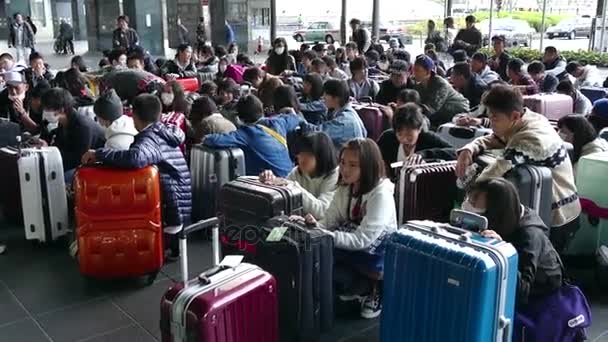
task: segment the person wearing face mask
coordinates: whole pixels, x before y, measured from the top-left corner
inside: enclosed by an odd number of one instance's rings
[[[558,134],[564,141],[573,145],[574,149],[574,153],[572,159],[574,172],[576,177],[576,174],[578,161],[583,157],[589,154],[608,151],[608,143],[603,139],[598,137],[598,134],[591,123],[584,116],[578,115],[568,115],[560,119],[557,124],[559,130]]]
[[[102,127],[87,116],[77,113],[74,107],[74,99],[68,90],[60,88],[52,88],[44,93],[42,100],[43,116],[50,124],[58,124],[58,126],[53,146],[57,147],[61,153],[66,184],[71,184],[76,169],[80,164],[82,155],[92,148],[100,148],[104,146],[105,142],[104,131]]]
[[[121,150],[127,150],[134,141],[134,137],[137,133],[132,118],[123,114],[123,106],[121,100],[113,89],[110,89],[100,95],[98,99],[95,101],[94,108],[98,123],[105,129],[105,137],[106,141],[104,147],[108,149]]]
[[[30,106],[26,94],[29,88],[28,84],[22,74],[17,72],[4,73],[4,77],[7,88],[0,93],[0,117],[7,119],[20,125],[21,129],[29,132],[36,135],[39,131],[39,126],[41,123],[41,117],[30,117]]]
[[[456,168],[456,175],[461,178],[465,177],[467,170],[472,163],[474,157],[485,151],[499,149],[504,151],[496,161],[485,168],[479,176],[478,181],[494,177],[500,177],[518,165],[529,164],[548,167],[551,171],[553,184],[552,189],[552,211],[551,240],[557,251],[561,253],[565,249],[579,227],[579,219],[581,208],[574,179],[572,165],[563,141],[546,118],[541,115],[525,109],[522,95],[518,90],[508,86],[498,85],[491,88],[483,99],[482,103],[488,110],[492,128],[494,134],[478,138],[458,151],[458,160]]]
[[[338,148],[351,139],[359,138],[363,138],[367,136],[367,131],[359,116],[350,103],[350,92],[347,82],[336,80],[328,80],[323,87],[323,93],[324,101],[328,109],[328,113],[326,121],[316,126],[309,123],[306,125],[305,130],[322,131],[329,135],[333,142],[335,147]]]
[[[161,93],[159,97],[163,106],[163,113],[176,112],[183,113],[182,107],[185,100],[185,94],[183,88],[180,84],[175,81],[172,81],[165,84]]]
[[[414,74],[417,84],[415,88],[420,94],[422,104],[426,105],[432,113],[429,118],[431,122],[432,127],[438,127],[443,124],[451,121],[454,116],[460,113],[464,113],[469,111],[469,101],[461,94],[457,91],[444,79],[436,75],[434,63],[431,58],[425,55],[421,55],[416,58],[414,69]]]
[[[191,46],[188,44],[180,44],[177,49],[177,53],[174,60],[167,61],[161,70],[161,74],[165,79],[169,80],[183,78],[190,78],[197,77],[197,70],[192,58],[193,51]]]
[[[239,53],[238,46],[237,44],[233,42],[228,45],[227,50],[228,54],[227,55],[228,64],[236,64],[237,62],[237,57]]]
[[[551,242],[547,237],[549,229],[535,211],[522,205],[517,190],[513,184],[503,178],[487,178],[473,184],[468,191],[467,196],[462,205],[463,210],[485,216],[488,220],[488,229],[481,232],[482,236],[506,241],[514,246],[518,253],[518,277],[516,295],[516,310],[525,309],[527,304],[552,293],[561,287],[563,276],[558,254]]]
[[[289,54],[286,40],[283,38],[277,38],[273,43],[273,49],[265,63],[267,68],[268,73],[272,75],[280,75],[287,70],[291,71],[295,71],[295,59]]]

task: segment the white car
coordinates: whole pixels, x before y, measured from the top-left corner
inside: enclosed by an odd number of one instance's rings
[[[492,36],[503,35],[506,39],[506,46],[528,46],[531,35],[536,34],[536,30],[530,26],[528,22],[523,20],[504,18],[499,19],[493,19],[492,24]],[[491,38],[489,35],[489,20],[485,19],[475,26],[483,33],[484,45],[489,43]]]

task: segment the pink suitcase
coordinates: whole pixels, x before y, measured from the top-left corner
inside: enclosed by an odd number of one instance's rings
[[[233,268],[219,266],[219,219],[211,218],[197,223],[183,229],[179,236],[180,245],[182,282],[174,285],[165,293],[161,301],[161,316],[160,323],[162,342],[279,342],[278,303],[277,285],[274,277],[256,266],[244,262]],[[214,267],[203,273],[193,280],[188,280],[188,270],[186,238],[188,234],[212,227]]]
[[[557,121],[561,118],[574,112],[573,100],[570,96],[561,94],[535,94],[537,95],[524,96],[524,105],[532,111],[545,116],[551,121]]]

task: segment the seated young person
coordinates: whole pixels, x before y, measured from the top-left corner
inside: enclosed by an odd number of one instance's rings
[[[481,101],[481,97],[488,89],[488,85],[482,80],[480,76],[472,72],[470,65],[467,63],[456,63],[452,69],[452,73],[450,80],[454,88],[460,92],[469,102],[470,108],[478,107]]]
[[[391,65],[389,71],[390,75],[390,79],[386,80],[381,83],[379,92],[376,98],[376,102],[383,105],[387,105],[392,102],[395,102],[399,92],[404,89],[415,89],[415,84],[410,78],[410,66],[409,62],[396,59]]]
[[[302,96],[300,99],[300,108],[304,117],[309,123],[317,125],[325,121],[327,117],[327,107],[323,99],[323,80],[321,76],[315,73],[308,73],[303,78],[303,87]]]
[[[174,60],[167,61],[161,70],[161,74],[165,79],[169,80],[181,78],[192,78],[198,76],[197,69],[192,58],[193,54],[193,48],[188,44],[182,44],[178,46],[176,54]]]
[[[303,198],[303,209],[305,213],[309,213],[319,220],[323,218],[333,198],[338,180],[337,155],[330,138],[324,132],[316,132],[306,134],[299,138],[296,150],[297,166],[291,171],[287,177],[288,180],[292,181],[301,189]],[[267,170],[260,174],[260,181],[271,183],[275,180],[274,172]]]
[[[389,174],[393,175],[390,165],[398,161],[406,162],[416,162],[420,160],[429,159],[456,160],[456,152],[452,145],[436,134],[428,130],[424,116],[420,107],[414,103],[407,103],[397,109],[393,117],[392,128],[384,132],[379,139],[378,143]]]
[[[42,118],[30,115],[30,109],[28,105],[27,96],[29,87],[24,77],[20,72],[8,72],[3,75],[6,87],[0,94],[0,117],[20,125],[21,129],[34,134],[39,132]],[[48,83],[43,83],[47,85]]]
[[[103,147],[105,143],[105,132],[101,126],[88,117],[77,113],[74,107],[74,100],[67,90],[60,88],[52,88],[44,93],[42,100],[43,116],[46,121],[52,124],[58,123],[58,127],[53,145],[57,147],[61,153],[66,184],[71,184],[75,170],[80,164],[82,156],[90,149],[94,149]]]
[[[279,177],[286,177],[293,168],[286,141],[287,134],[297,129],[302,121],[296,114],[283,114],[268,118],[264,118],[264,110],[261,102],[255,95],[248,95],[241,98],[237,104],[237,115],[243,123],[237,130],[226,134],[208,134],[203,141],[204,145],[215,148],[222,148],[237,147],[243,149],[245,156],[247,175],[257,176],[265,170],[270,170]]]
[[[573,104],[572,113],[585,115],[590,114],[593,109],[593,105],[589,99],[579,90],[574,87],[570,80],[566,79],[559,83],[556,89],[557,93],[570,96],[573,100]]]
[[[290,85],[282,85],[276,89],[274,95],[273,104],[274,114],[287,114],[291,113],[301,115],[301,110],[299,102],[294,87]]]
[[[555,93],[559,82],[558,78],[554,75],[545,73],[545,67],[543,63],[539,61],[534,61],[528,65],[527,71],[531,78],[537,83],[538,89],[540,93]]]
[[[207,134],[224,134],[236,131],[236,126],[229,120],[219,113],[218,109],[212,98],[208,96],[202,96],[193,101],[190,116],[188,123],[188,138],[192,140],[193,143],[197,144],[201,142]]]
[[[583,157],[589,154],[608,151],[608,143],[603,139],[598,137],[598,134],[591,123],[583,116],[579,115],[568,115],[560,119],[557,124],[559,130],[558,135],[565,141],[572,144],[574,148],[574,153],[572,162],[574,171],[576,175],[578,161]]]
[[[488,85],[501,79],[500,75],[494,71],[492,71],[488,64],[488,59],[487,55],[481,52],[477,52],[472,56],[470,64],[473,72],[480,76],[483,81]]]
[[[238,101],[239,92],[240,90],[238,84],[234,80],[230,79],[225,79],[217,83],[217,96],[214,98],[221,114],[225,116],[229,120],[235,124],[239,123],[236,116],[236,105]]]
[[[414,66],[414,73],[417,84],[415,88],[419,93],[421,98],[422,103],[429,107],[432,113],[429,118],[433,127],[438,127],[443,124],[451,121],[454,116],[460,113],[469,112],[469,102],[464,96],[459,93],[444,79],[435,74],[433,61],[427,55],[421,55],[416,58]]]
[[[97,122],[104,128],[106,141],[104,147],[108,149],[123,150],[128,150],[138,132],[135,128],[134,123],[132,118],[123,114],[123,106],[121,100],[113,89],[110,89],[101,94],[94,104],[94,111],[97,118]]]
[[[305,125],[308,130],[322,131],[328,134],[332,140],[337,149],[350,139],[357,138],[362,138],[367,136],[367,132],[359,116],[350,104],[350,96],[348,87],[346,82],[337,80],[328,80],[323,87],[324,99],[325,103],[329,111],[326,121],[316,126],[311,124]]]
[[[327,56],[326,56],[321,59],[325,62],[325,63],[327,67],[328,76],[334,79],[343,80],[345,81],[349,79],[349,76],[343,71],[338,67],[334,58]]]
[[[483,99],[484,106],[488,108],[493,134],[488,136],[478,138],[459,150],[456,173],[459,178],[464,176],[474,157],[487,150],[500,149],[504,150],[503,156],[497,158],[496,162],[486,167],[480,175],[478,181],[492,177],[501,177],[516,166],[524,164],[531,164],[539,166],[545,166],[551,169],[553,186],[552,209],[551,240],[557,251],[561,253],[566,247],[578,229],[579,217],[581,210],[573,175],[573,170],[571,162],[562,140],[546,118],[539,114],[530,111],[524,108],[523,97],[518,90],[508,86],[493,86]]]
[[[566,72],[570,75],[576,79],[574,83],[575,89],[579,89],[583,87],[601,87],[603,82],[601,77],[600,77],[598,68],[593,65],[586,65],[584,66],[576,61],[574,61],[567,64],[566,68]]]
[[[351,96],[358,100],[364,98],[370,98],[374,100],[379,92],[380,88],[377,82],[368,78],[368,67],[365,58],[357,57],[350,64],[350,69],[352,77],[348,82]]]
[[[521,59],[517,58],[510,60],[507,66],[507,73],[509,77],[511,85],[515,88],[519,89],[522,95],[533,95],[538,93],[538,86],[536,82],[528,75],[524,73],[523,69],[524,63]]]
[[[190,223],[191,207],[191,178],[188,166],[179,147],[185,141],[185,136],[181,130],[174,126],[166,126],[160,122],[161,111],[162,107],[158,97],[150,94],[143,94],[136,97],[133,102],[133,119],[135,127],[139,133],[135,137],[133,144],[126,150],[115,150],[103,148],[89,151],[82,157],[82,163],[101,162],[105,165],[121,168],[141,168],[151,165],[158,165],[162,194],[162,216],[163,226],[166,232],[173,233]],[[179,256],[179,250],[177,244],[177,239],[171,239],[170,246],[173,258]]]
[[[482,231],[482,235],[489,238],[493,238],[511,243],[518,252],[518,277],[516,295],[516,309],[519,310],[525,307],[529,302],[550,294],[561,287],[563,276],[558,254],[547,236],[548,229],[536,212],[522,205],[517,190],[513,184],[503,178],[488,178],[477,182],[472,185],[462,206],[463,210],[469,211],[484,216],[488,219],[488,230]]]
[[[363,318],[371,319],[380,316],[382,305],[381,280],[383,276],[384,252],[384,239],[397,229],[397,223],[394,196],[394,185],[386,178],[384,164],[378,147],[372,139],[352,139],[340,151],[340,176],[336,192],[322,220],[318,221],[310,214],[306,215],[305,220],[307,224],[315,226],[332,236],[334,241],[336,262],[335,273],[336,290],[342,301],[354,301],[365,295],[361,305],[360,313]],[[364,282],[367,289],[359,288],[353,284]]]

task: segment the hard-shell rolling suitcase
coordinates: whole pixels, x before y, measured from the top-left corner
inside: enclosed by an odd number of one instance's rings
[[[586,96],[592,103],[600,99],[606,98],[608,95],[608,89],[606,88],[594,87],[582,87],[580,90],[582,94]]]
[[[440,224],[429,221],[410,221],[388,239],[385,260],[383,303],[380,328],[380,341],[470,342],[511,341],[518,274],[517,252],[512,245],[501,241],[486,239],[477,234],[446,224]]]
[[[191,92],[198,92],[199,88],[199,81],[197,77],[194,77],[190,78],[181,78],[176,80],[176,82],[180,84],[183,87],[184,91]]]
[[[68,233],[68,214],[66,190],[64,179],[64,173],[61,155],[60,151],[55,147],[46,147],[42,148],[32,148],[22,149],[18,160],[19,180],[26,239],[31,240],[37,240],[41,242],[51,242]]]
[[[578,193],[581,203],[582,211],[580,221],[580,227],[573,239],[570,242],[564,254],[570,256],[593,256],[601,245],[608,245],[608,195],[605,189],[605,185],[608,180],[608,153],[602,152],[585,156],[580,159],[577,166],[576,181]]]
[[[162,298],[160,306],[160,327],[163,342],[279,342],[277,285],[273,276],[254,265],[242,263],[232,267],[220,265],[218,218],[211,218],[185,228],[179,233],[182,281],[169,288]],[[188,276],[187,249],[186,237],[189,233],[212,227],[214,267],[190,281]]]
[[[18,139],[17,137],[21,135],[21,130],[19,124],[0,118],[0,147],[12,146],[15,147],[18,145]]]
[[[244,154],[242,150],[237,148],[225,149],[216,149],[199,144],[192,147],[190,162],[190,167],[192,178],[193,203],[192,218],[194,221],[217,216],[217,204],[219,192],[223,185],[237,178],[246,174]]]
[[[384,125],[383,118],[383,114],[381,110],[376,106],[371,103],[365,104],[354,104],[353,107],[357,112],[365,127],[367,131],[367,136],[375,141],[377,141],[383,131]]]
[[[273,218],[266,223],[261,231],[256,254],[250,261],[273,275],[277,282],[279,298],[279,309],[281,341],[313,341],[318,340],[322,331],[328,331],[333,327],[334,317],[333,250],[334,246],[332,237],[318,230],[308,228],[303,223],[290,221],[287,216]]]
[[[427,219],[442,222],[447,222],[451,211],[454,207],[457,197],[456,177],[455,173],[456,161],[443,162],[424,164],[402,167],[399,173],[398,184],[396,196],[398,219],[399,224],[414,219]]]
[[[547,167],[543,167],[524,164],[517,166],[505,174],[504,178],[512,182],[518,190],[521,203],[533,210],[537,213],[548,227],[552,227],[552,211],[551,207],[553,195],[553,182],[551,170]],[[485,154],[476,158],[476,163],[483,167],[485,167],[496,160],[494,155]]]
[[[9,222],[16,224],[22,224],[23,220],[23,216],[21,202],[21,196],[18,165],[19,151],[17,148],[9,147],[2,147],[0,150],[0,190],[0,207],[2,208],[3,218]]]
[[[461,148],[474,140],[479,137],[492,134],[492,129],[488,128],[480,127],[466,127],[458,126],[452,123],[448,123],[441,125],[438,129],[438,134],[443,138],[450,143],[456,148]]]
[[[144,168],[132,170],[100,167],[83,167],[77,170],[74,183],[76,222],[76,234],[78,245],[78,257],[80,272],[89,277],[104,279],[134,277],[149,275],[149,281],[153,281],[163,264],[164,260],[163,235],[161,216],[161,196],[159,172],[153,165]]]
[[[534,112],[545,116],[551,121],[557,121],[563,117],[574,112],[573,101],[571,96],[560,94],[538,94],[534,95],[524,96],[524,105]]]

